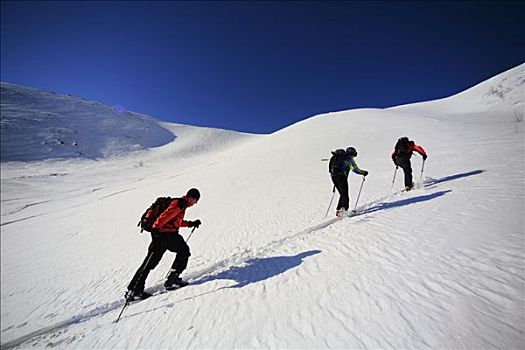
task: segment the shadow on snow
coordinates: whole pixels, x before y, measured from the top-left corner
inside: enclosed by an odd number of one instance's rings
[[[246,261],[244,266],[232,266],[227,270],[217,274],[216,275],[206,276],[192,283],[192,285],[202,284],[210,281],[226,279],[235,281],[237,284],[225,288],[241,288],[253,283],[260,282],[283,273],[290,269],[291,269],[300,265],[306,257],[321,253],[321,250],[311,250],[292,256],[281,256],[265,258],[255,258]]]
[[[448,176],[438,179],[431,179],[427,181],[425,181],[425,187],[427,187],[435,185],[444,182],[455,180],[461,178],[480,174],[486,171],[484,170],[476,170],[474,171],[466,172]]]
[[[367,214],[382,210],[391,209],[391,208],[400,207],[413,204],[430,200],[440,197],[452,191],[450,189],[445,191],[441,191],[430,194],[413,197],[392,202],[384,202],[376,204],[359,212],[352,216],[358,216]]]
[[[452,190],[446,190],[424,195],[418,196],[404,199],[392,202],[386,202],[372,203],[371,207],[366,207],[353,216],[358,216],[371,213],[378,211],[383,210],[394,208],[431,200],[444,195]],[[435,185],[445,182],[480,174],[486,171],[484,170],[475,170],[469,172],[461,173],[448,176],[437,179],[429,179],[424,182],[424,187],[429,188]]]

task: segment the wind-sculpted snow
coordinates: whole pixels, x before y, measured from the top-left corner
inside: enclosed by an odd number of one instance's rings
[[[163,123],[178,138],[162,147],[124,154],[120,157],[94,160],[74,159],[2,163],[1,173],[1,331],[3,348],[153,349],[162,348],[291,348],[310,349],[387,348],[420,349],[432,348],[525,349],[525,220],[525,142],[523,124],[516,116],[510,90],[498,104],[483,105],[485,90],[519,80],[521,67],[496,77],[460,98],[466,113],[451,109],[451,100],[384,110],[364,109],[325,114],[310,118],[270,135],[253,135]],[[158,196],[181,196],[191,187],[198,187],[202,195],[197,205],[186,210],[186,219],[201,219],[202,225],[190,236],[190,229],[180,229],[193,254],[183,276],[192,283],[187,287],[163,294],[163,281],[175,257],[169,251],[148,278],[146,288],[158,295],[128,307],[116,324],[128,282],[145,257],[150,239],[149,234],[139,234],[136,224],[141,214]],[[370,172],[365,181],[354,173],[349,176],[351,205],[357,212],[348,218],[335,219],[335,203],[328,209],[333,189],[325,160],[333,149],[356,146],[359,167]],[[430,154],[423,167],[420,155],[411,157],[416,190],[403,192],[403,173],[396,170],[389,156],[399,136],[409,136]],[[363,190],[356,204],[360,184]]]
[[[325,228],[344,219],[338,218],[330,218],[304,230],[287,236],[287,237],[270,242],[254,251],[247,249],[218,262],[187,275],[186,277],[191,283],[190,288],[198,286],[216,280],[229,280],[237,282],[235,284],[217,289],[232,288],[242,288],[250,284],[266,280],[301,265],[304,259],[323,252],[319,250],[313,250],[301,253],[294,256],[271,256],[283,246],[297,245],[297,241],[308,239],[310,234]],[[123,307],[124,300],[117,301],[98,306],[93,309],[65,320],[32,332],[2,344],[3,349],[15,347],[40,337],[46,337],[75,325],[88,321],[93,318],[103,316]],[[361,205],[351,219],[377,210],[384,210],[441,196],[445,192],[439,192],[424,196],[418,196],[399,201],[394,200],[403,192],[400,191],[392,195]],[[195,293],[194,296],[177,300],[154,308],[170,308],[179,303],[196,298],[200,295]],[[147,289],[157,298],[159,293],[166,293],[161,282]],[[431,186],[442,181],[428,178],[424,185]],[[132,312],[131,317],[136,317],[141,315]]]

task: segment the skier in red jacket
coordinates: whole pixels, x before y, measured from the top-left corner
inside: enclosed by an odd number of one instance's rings
[[[412,179],[412,171],[410,159],[414,150],[422,156],[424,161],[427,159],[427,155],[423,148],[407,138],[408,137],[401,137],[396,143],[394,151],[391,156],[394,163],[396,167],[400,167],[404,170],[404,175],[405,189],[408,191],[412,189],[414,185]]]
[[[197,189],[191,188],[184,197],[174,199],[167,208],[157,219],[153,225],[151,245],[148,248],[148,254],[130,282],[125,296],[127,300],[140,300],[152,296],[148,293],[144,292],[145,282],[150,271],[154,269],[160,261],[164,253],[168,250],[177,254],[164,285],[167,290],[171,290],[185,286],[189,283],[183,280],[178,276],[187,268],[188,258],[191,256],[189,247],[182,236],[178,232],[179,228],[184,227],[194,227],[198,228],[201,224],[201,220],[189,221],[184,220],[185,210],[197,203],[200,197],[200,193]]]

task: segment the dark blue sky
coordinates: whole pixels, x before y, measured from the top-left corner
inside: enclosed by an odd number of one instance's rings
[[[525,61],[525,31],[523,27],[524,2],[181,2],[1,2],[1,81],[80,96],[151,115],[161,120],[259,133],[269,133],[318,113],[362,107],[384,107],[445,97],[461,91]]]

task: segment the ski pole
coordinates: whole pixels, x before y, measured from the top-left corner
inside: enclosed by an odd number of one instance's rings
[[[190,234],[187,239],[186,242],[188,242],[191,237],[191,236],[195,230],[196,229],[198,228],[196,227],[194,227],[190,233]]]
[[[423,174],[425,162],[425,160],[423,160],[422,165],[421,172],[420,181],[422,181]]]
[[[394,184],[395,180],[398,167],[399,166],[396,166],[393,178],[391,187],[391,191],[392,191]]]
[[[360,196],[363,186],[363,185],[365,181],[365,177],[363,176],[362,182],[360,188],[356,202],[354,207],[354,211],[356,210],[357,206]]]
[[[335,186],[334,184],[333,190],[333,194],[328,207],[327,211],[325,215],[325,219],[328,215],[328,213],[332,204],[333,200],[335,196]]]
[[[136,288],[137,281],[141,279],[145,271],[148,266],[151,259],[153,255],[153,251],[148,254],[148,258],[145,265],[143,267],[141,272],[139,276],[135,281],[133,288],[132,286],[133,290]],[[116,323],[118,322],[120,318],[124,311],[127,307],[129,305],[130,297],[128,297],[127,296],[126,301],[118,317],[115,322]]]
[[[126,300],[124,307],[122,308],[120,313],[118,317],[115,322],[115,323],[119,323],[118,322],[124,310],[129,304],[129,300],[127,297]]]

